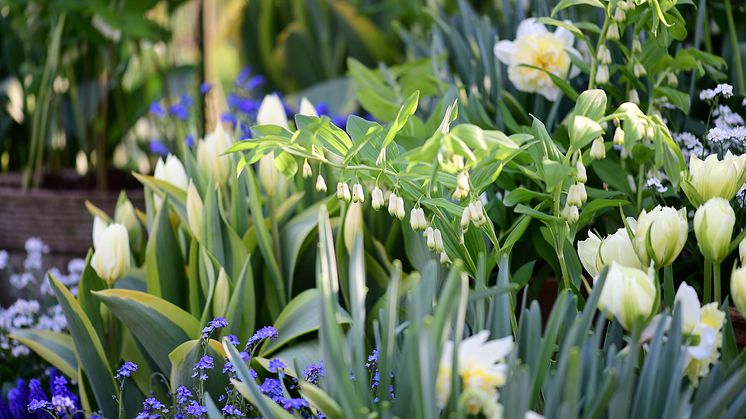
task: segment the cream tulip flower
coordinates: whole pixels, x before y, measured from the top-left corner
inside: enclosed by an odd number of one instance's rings
[[[232,143],[230,135],[223,130],[222,124],[218,123],[214,131],[206,135],[203,141],[200,141],[197,146],[197,162],[201,172],[211,178],[219,186],[225,184],[230,175],[232,167],[230,157],[224,154]]]
[[[111,285],[127,273],[130,263],[130,252],[128,232],[124,225],[115,223],[105,228],[98,238],[98,245],[91,259],[91,265],[101,279]]]
[[[635,239],[634,245],[642,261],[643,266],[647,266],[652,259],[658,267],[671,265],[682,250],[688,237],[688,221],[685,207],[677,211],[671,207],[663,207],[659,205],[649,212],[643,210],[637,220],[636,228],[634,229]]]
[[[746,154],[735,156],[728,150],[721,161],[716,154],[711,154],[704,159],[706,160],[701,160],[693,153],[690,158],[688,182],[692,185],[699,195],[703,203],[714,197],[719,197],[730,200],[734,197],[746,180]]]
[[[613,261],[625,266],[639,269],[643,266],[630,238],[626,228],[620,228],[613,234],[608,236],[602,240],[599,236],[589,231],[588,239],[578,242],[578,252],[582,265],[589,274],[595,278],[604,266],[609,266]],[[634,219],[627,219],[632,229],[635,224]]]
[[[156,179],[168,182],[177,187],[183,190],[186,190],[188,186],[189,180],[183,165],[179,159],[176,156],[169,154],[165,161],[160,157],[155,167],[154,176]],[[153,198],[156,209],[160,208],[163,199],[157,194],[153,193]]]
[[[694,229],[699,248],[706,259],[719,264],[728,254],[734,225],[736,220],[734,212],[728,201],[722,198],[712,198],[697,209],[694,219]]]
[[[656,295],[652,268],[646,272],[639,269],[622,266],[616,262],[611,262],[599,300],[599,308],[617,319],[625,330],[631,330],[637,322],[645,319],[651,315],[655,303]],[[593,282],[598,280],[598,275]]]
[[[518,27],[515,41],[499,41],[494,48],[494,52],[498,59],[508,66],[508,77],[518,90],[526,92],[537,92],[552,102],[559,98],[561,91],[553,82],[547,72],[552,74],[562,79],[569,79],[577,76],[581,71],[571,63],[570,54],[580,57],[579,52],[573,48],[574,38],[571,32],[559,26],[554,32],[549,32],[545,26],[534,18],[530,18],[521,22]],[[530,68],[524,65],[529,65],[543,69]]]
[[[300,102],[298,114],[306,116],[318,117],[317,111],[312,103],[305,97],[303,97]]]
[[[731,296],[735,305],[740,312],[742,316],[746,317],[746,267],[742,266],[739,268],[734,267],[734,268],[731,274],[730,285]]]
[[[276,195],[283,195],[287,187],[287,179],[277,168],[275,162],[274,153],[270,152],[261,158],[259,162],[259,180],[263,187],[266,193],[272,196]],[[256,120],[258,125],[275,125],[289,130],[288,122],[284,107],[280,98],[275,94],[271,94],[264,97],[258,110]]]
[[[187,192],[186,203],[187,221],[192,234],[197,241],[202,241],[202,221],[203,203],[199,194],[193,182],[190,181]]]
[[[513,348],[513,337],[507,337],[488,341],[490,331],[484,330],[460,342],[457,359],[458,363],[458,374],[463,382],[464,391],[473,390],[481,392],[491,396],[496,399],[498,395],[497,388],[503,385],[507,380],[508,366],[502,362]],[[436,383],[437,405],[442,408],[447,404],[451,391],[454,342],[448,341],[443,348],[438,369]]]
[[[95,215],[94,219],[92,231],[92,236],[93,246],[95,250],[97,247],[99,242],[99,238],[108,225],[106,221]]]

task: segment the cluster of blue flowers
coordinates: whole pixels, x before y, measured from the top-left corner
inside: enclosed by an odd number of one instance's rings
[[[39,379],[32,379],[27,383],[21,379],[17,380],[16,386],[9,391],[6,398],[0,393],[0,419],[33,419],[45,417],[50,417],[50,415],[42,412],[53,412],[61,416],[79,418],[83,417],[80,411],[79,398],[68,389],[68,380],[55,369],[48,369],[49,387],[47,392]]]

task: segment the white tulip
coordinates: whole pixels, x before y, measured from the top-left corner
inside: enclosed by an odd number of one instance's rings
[[[615,262],[611,262],[599,300],[599,306],[602,310],[615,317],[625,330],[631,330],[636,323],[644,320],[651,315],[654,306],[656,295],[652,268],[646,273],[639,269],[622,266]],[[598,275],[593,281],[598,280]]]
[[[201,241],[203,204],[200,196],[193,182],[191,180],[187,190],[186,207],[188,224],[192,234],[197,241]]]
[[[212,133],[207,134],[203,140],[198,142],[197,147],[197,163],[200,170],[203,174],[214,181],[219,186],[225,184],[229,177],[232,169],[232,165],[230,157],[224,154],[231,145],[232,141],[230,135],[224,131],[221,123],[218,123]]]
[[[280,98],[275,94],[265,95],[258,110],[256,120],[258,125],[276,125],[288,129],[288,122],[284,106]]]
[[[91,265],[101,279],[107,283],[112,284],[125,275],[129,268],[130,262],[130,251],[128,233],[126,228],[121,224],[114,224],[108,225],[99,236],[98,241],[98,245],[91,259]]]
[[[495,340],[488,341],[490,331],[484,330],[464,340],[459,345],[457,360],[457,374],[463,381],[463,391],[479,391],[495,399],[498,395],[497,388],[505,384],[508,372],[508,368],[504,361],[513,348],[513,338],[510,336]],[[454,344],[451,340],[444,345],[439,364],[436,381],[436,392],[438,406],[442,408],[446,405],[450,397],[453,373],[453,356]],[[479,412],[470,412],[475,414]]]
[[[735,220],[735,214],[728,201],[722,198],[712,198],[697,209],[694,219],[694,229],[700,250],[707,260],[717,263],[721,262],[728,254]]]
[[[549,32],[546,27],[534,18],[529,18],[519,24],[515,41],[499,41],[494,48],[494,53],[500,61],[508,66],[508,77],[518,90],[526,92],[537,92],[552,102],[559,98],[561,91],[555,84],[547,72],[562,79],[571,79],[579,74],[579,69],[571,64],[570,54],[580,57],[578,51],[573,48],[574,38],[571,32],[559,26],[554,32]],[[522,66],[525,64],[539,66],[542,70]]]
[[[95,215],[94,219],[92,231],[92,237],[94,249],[98,248],[99,238],[108,225],[108,223],[99,217]]]
[[[184,167],[181,162],[176,156],[169,154],[164,162],[162,158],[159,158],[154,171],[154,178],[160,180],[165,181],[183,190],[187,189],[189,180]],[[159,209],[163,200],[159,195],[154,193],[153,196],[154,202],[156,209]]]
[[[671,207],[663,207],[659,205],[649,212],[643,210],[638,219],[635,230],[635,247],[643,263],[646,267],[651,259],[659,267],[671,265],[685,245],[688,235],[688,222],[685,208],[678,210]]]
[[[604,266],[609,266],[613,261],[623,266],[631,267],[640,269],[643,266],[625,228],[620,228],[613,234],[606,237],[603,240],[592,232],[588,231],[588,239],[578,242],[578,254],[582,264],[588,274],[594,277],[599,273]],[[634,220],[630,220],[630,224],[634,224]]]
[[[299,110],[298,114],[306,116],[318,117],[318,114],[313,104],[305,97],[303,97],[300,102]]]
[[[742,266],[739,268],[734,267],[731,276],[730,285],[731,295],[735,304],[742,316],[746,317],[746,267]]]
[[[690,158],[688,180],[696,190],[703,202],[715,197],[720,197],[730,201],[733,198],[746,180],[746,154],[736,156],[727,150],[723,160],[719,160],[717,154],[711,154],[704,159],[706,160],[700,160],[693,152]]]

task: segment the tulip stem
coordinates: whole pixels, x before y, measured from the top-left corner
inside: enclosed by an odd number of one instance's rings
[[[710,264],[711,263],[705,262],[704,267],[704,302],[708,303],[712,301],[711,294],[711,289],[712,287],[711,280],[712,282]]]
[[[720,304],[721,302],[721,293],[720,262],[713,262],[712,269],[713,267],[714,289],[714,301]]]
[[[673,274],[672,265],[668,265],[664,266],[664,300],[666,307],[670,307],[673,312],[674,300],[674,296],[675,294],[674,289]]]

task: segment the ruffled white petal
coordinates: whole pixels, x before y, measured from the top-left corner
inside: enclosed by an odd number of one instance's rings
[[[529,18],[522,21],[519,25],[517,29],[517,38],[519,38],[528,35],[536,35],[545,33],[549,32],[544,25],[545,24],[540,23],[534,18]]]
[[[503,63],[507,65],[511,65],[512,58],[515,52],[515,45],[513,41],[499,41],[494,48],[494,53],[499,60]]]

